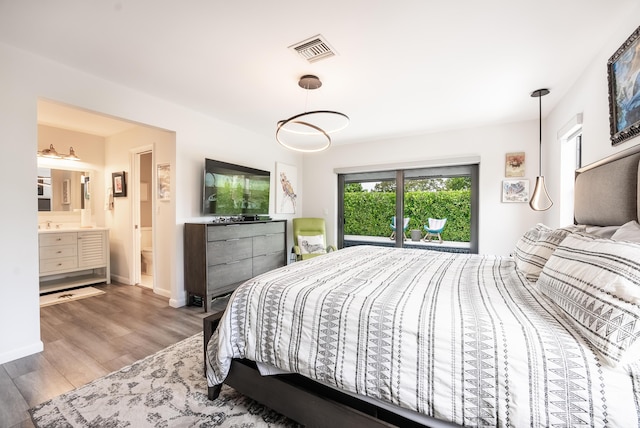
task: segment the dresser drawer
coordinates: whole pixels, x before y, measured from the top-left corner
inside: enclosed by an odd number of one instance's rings
[[[57,272],[64,271],[77,268],[77,257],[66,257],[62,258],[41,260],[40,263],[40,275],[47,273]]]
[[[215,294],[216,291],[231,285],[248,279],[252,277],[252,258],[209,267],[208,270],[208,281],[207,288],[209,293]]]
[[[77,256],[77,245],[57,245],[55,246],[46,246],[40,247],[39,252],[40,261],[49,259],[69,257],[73,257]]]
[[[76,245],[77,241],[77,233],[71,232],[67,232],[65,233],[48,233],[39,235],[39,245],[42,247],[46,246],[61,245],[67,245],[71,244]]]
[[[207,243],[207,261],[208,265],[217,265],[250,258],[252,257],[252,238],[243,238],[241,239],[231,239],[223,241],[215,241]]]
[[[254,224],[229,224],[225,225],[214,225],[207,228],[207,239],[209,242],[214,241],[222,241],[230,239],[243,238],[247,238],[253,236]]]
[[[253,256],[256,256],[268,254],[279,251],[285,251],[284,233],[275,233],[273,234],[269,234],[257,236],[253,238]]]
[[[254,257],[253,262],[252,276],[256,276],[274,269],[284,266],[284,262],[285,252],[283,251],[273,253]]]

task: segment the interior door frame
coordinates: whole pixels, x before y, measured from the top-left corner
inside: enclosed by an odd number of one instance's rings
[[[131,199],[131,228],[132,249],[133,259],[131,264],[133,271],[131,276],[132,280],[132,285],[141,284],[141,270],[142,266],[141,257],[141,249],[140,204],[141,200],[140,180],[141,176],[140,171],[140,158],[142,154],[151,153],[151,159],[152,169],[155,163],[154,144],[140,146],[131,150],[131,176],[129,180],[129,188]],[[152,170],[152,178],[151,189],[149,190],[152,206],[152,228],[153,234],[152,241],[155,255],[155,235],[156,231],[155,224],[156,220],[155,211],[155,202],[154,193],[156,177]],[[155,272],[156,266],[154,262],[152,275],[153,281],[152,289],[155,290],[156,278]]]

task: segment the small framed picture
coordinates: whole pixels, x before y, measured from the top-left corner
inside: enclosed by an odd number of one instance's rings
[[[516,152],[512,153],[507,153],[505,161],[505,177],[523,177],[525,174],[525,152]]]
[[[157,165],[157,194],[158,200],[163,201],[170,201],[171,191],[171,169],[169,163],[163,163]]]
[[[124,171],[120,172],[116,172],[112,173],[112,179],[113,197],[126,197],[127,195],[126,179],[126,175]]]
[[[502,185],[502,203],[522,203],[529,202],[529,180],[525,179],[521,179],[519,180],[503,180]]]

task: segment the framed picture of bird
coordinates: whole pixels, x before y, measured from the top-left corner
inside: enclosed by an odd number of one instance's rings
[[[297,168],[293,166],[278,162],[277,161],[276,166],[276,213],[287,214],[296,214],[297,190]]]

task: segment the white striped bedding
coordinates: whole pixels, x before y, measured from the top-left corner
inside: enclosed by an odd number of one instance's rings
[[[232,358],[246,358],[327,383],[341,389],[378,399],[430,416],[466,426],[566,426],[621,427],[640,426],[640,365],[638,361],[615,368],[603,363],[556,307],[516,270],[514,259],[507,257],[455,254],[418,250],[362,246],[347,248],[272,271],[246,282],[235,291],[220,325],[207,347],[207,373],[210,387],[224,381]]]

